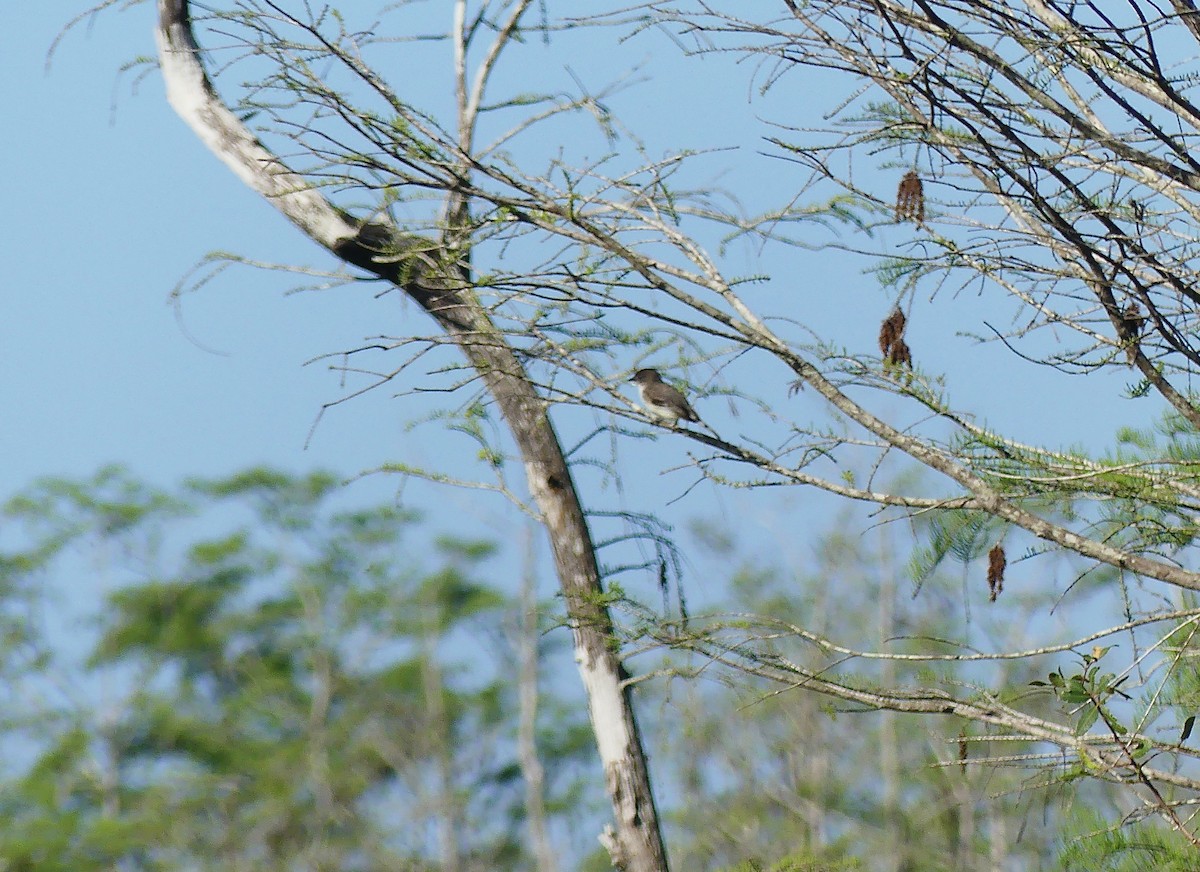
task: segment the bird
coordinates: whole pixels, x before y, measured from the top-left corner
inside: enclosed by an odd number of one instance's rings
[[[630,380],[637,384],[643,404],[652,415],[659,418],[666,419],[671,426],[675,426],[679,419],[690,422],[701,423],[701,419],[681,392],[674,387],[664,382],[659,372],[651,368],[644,368],[637,371]]]

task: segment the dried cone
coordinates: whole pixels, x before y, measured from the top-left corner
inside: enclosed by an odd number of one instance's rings
[[[902,311],[897,306],[881,324],[879,335],[879,344],[882,355],[885,370],[889,370],[907,366],[911,372],[912,366],[912,358],[910,348],[902,337],[906,326],[906,319]],[[911,384],[912,373],[910,372],[907,378]]]
[[[879,336],[879,343],[881,354],[887,357],[896,341],[902,337],[906,324],[906,318],[900,309],[896,307],[881,324]]]
[[[910,348],[902,338],[897,338],[893,343],[885,361],[888,365],[896,367],[905,366],[912,369],[912,360]]]
[[[918,225],[923,224],[925,215],[925,201],[923,193],[923,184],[915,171],[909,171],[898,184],[895,215],[895,221],[911,220]]]
[[[1003,590],[1004,573],[1006,566],[1006,555],[1000,544],[996,544],[989,552],[988,556],[989,562],[987,577],[989,589],[989,602],[995,602],[998,596]]]

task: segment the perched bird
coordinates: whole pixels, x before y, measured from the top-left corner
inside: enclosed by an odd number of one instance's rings
[[[637,371],[630,380],[637,384],[643,404],[654,416],[665,419],[674,427],[680,417],[686,421],[700,423],[700,418],[680,391],[663,381],[658,371],[651,368],[644,368]]]

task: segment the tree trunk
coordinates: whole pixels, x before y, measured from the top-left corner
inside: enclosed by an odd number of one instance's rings
[[[204,144],[245,182],[313,240],[347,262],[397,285],[422,307],[457,344],[484,381],[511,432],[523,460],[529,487],[548,533],[574,637],[576,655],[589,702],[589,711],[617,827],[603,839],[615,866],[635,872],[657,872],[668,869],[646,761],[622,666],[611,644],[613,623],[601,597],[603,590],[593,544],[567,462],[542,400],[503,335],[496,329],[472,292],[466,268],[449,245],[428,238],[402,234],[393,226],[358,221],[330,203],[258,141],[217,96],[201,64],[201,51],[193,35],[188,0],[159,0],[159,58],[170,103]]]
[[[558,872],[557,860],[549,837],[545,799],[545,773],[538,753],[536,734],[539,689],[538,674],[538,611],[536,597],[536,558],[534,532],[531,526],[526,526],[525,561],[513,641],[517,650],[519,718],[517,745],[519,762],[525,784],[525,804],[530,842],[539,872]]]

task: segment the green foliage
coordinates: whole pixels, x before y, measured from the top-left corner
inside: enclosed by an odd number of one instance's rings
[[[761,869],[871,870],[892,869],[938,872],[1004,868],[1046,868],[1061,821],[1070,817],[1069,803],[1055,804],[1030,785],[1029,771],[987,762],[989,757],[1021,756],[1036,747],[1007,737],[991,744],[986,729],[969,728],[962,720],[877,711],[807,693],[802,676],[792,686],[742,675],[721,685],[711,680],[670,686],[671,713],[663,719],[673,760],[671,792],[686,799],[665,809],[676,837],[671,856],[682,868],[728,872]],[[710,572],[739,579],[724,610],[743,620],[723,622],[722,654],[752,648],[748,663],[770,663],[775,656],[811,669],[818,677],[857,687],[916,688],[933,697],[977,686],[979,699],[1027,699],[1028,668],[1016,663],[977,665],[856,658],[790,637],[781,622],[797,623],[816,636],[840,641],[850,634],[865,648],[901,655],[930,647],[952,651],[960,613],[958,582],[933,572],[917,599],[898,582],[901,557],[888,528],[856,536],[842,517],[832,523],[803,578],[758,556],[749,562],[700,527]],[[995,626],[1006,629],[1025,623],[1002,602]],[[695,666],[701,679],[714,679],[714,668],[701,656]],[[1090,784],[1078,783],[1073,796],[1096,798]],[[989,614],[974,630],[982,636],[993,629]],[[704,633],[701,616],[693,615],[693,633]],[[960,530],[979,536],[966,515]],[[1023,832],[1021,839],[1009,841],[1004,833]]]
[[[923,261],[914,258],[898,257],[880,259],[873,267],[872,271],[880,285],[885,288],[894,288],[898,287],[906,290],[911,287],[925,274],[927,267]]]
[[[831,861],[812,857],[806,853],[785,858],[768,866],[756,860],[748,860],[726,870],[724,872],[857,872],[864,868],[859,861],[852,859],[840,861]]]
[[[0,772],[0,856],[13,868],[73,870],[383,869],[529,869],[533,859],[524,841],[525,787],[514,745],[517,694],[505,666],[512,659],[502,638],[479,632],[482,626],[504,626],[516,604],[474,575],[496,550],[492,543],[416,532],[413,515],[390,506],[341,510],[336,478],[323,473],[294,477],[268,468],[185,485],[183,497],[152,490],[115,468],[88,482],[42,481],[7,505],[29,543],[49,559],[21,562],[22,550],[0,555],[12,595],[39,589],[32,577],[78,572],[65,545],[91,539],[99,552],[148,571],[124,573],[95,621],[97,637],[76,681],[80,687],[123,688],[100,705],[63,706],[22,739],[32,751],[32,765]],[[550,815],[569,823],[584,806],[576,768],[593,753],[582,711],[548,701],[541,707]],[[428,835],[441,827],[451,834],[458,860],[449,859]],[[9,712],[10,731],[21,723]]]
[[[931,516],[928,523],[925,545],[913,551],[907,571],[918,589],[949,556],[965,564],[980,557],[994,544],[1003,525],[989,514],[963,510],[948,510]]]
[[[1118,696],[1129,699],[1127,695],[1120,690],[1120,686],[1128,680],[1128,676],[1118,679],[1114,673],[1101,673],[1098,663],[1110,648],[1098,648],[1090,654],[1081,655],[1082,669],[1067,676],[1060,668],[1048,674],[1046,681],[1038,680],[1030,682],[1031,686],[1048,689],[1063,703],[1076,713],[1075,731],[1077,735],[1085,735],[1102,715],[1106,727],[1115,734],[1122,735],[1128,732],[1108,706],[1109,701]],[[1140,747],[1135,756],[1145,753],[1146,748]]]
[[[1065,838],[1059,858],[1061,872],[1195,872],[1198,866],[1196,849],[1180,836],[1162,828],[1143,825],[1129,825],[1115,829],[1092,812],[1082,813],[1074,828],[1078,835]]]
[[[224,870],[229,868],[436,869],[447,865],[430,833],[448,826],[464,869],[529,870],[523,773],[514,746],[516,696],[510,654],[490,628],[508,625],[515,604],[480,578],[497,551],[494,543],[424,533],[413,514],[391,506],[345,509],[331,477],[257,471],[189,485],[178,494],[155,491],[114,470],[88,483],[40,483],[11,503],[23,531],[19,547],[0,555],[10,605],[62,575],[78,586],[96,562],[78,557],[98,552],[136,567],[107,595],[85,666],[75,679],[81,686],[123,688],[101,704],[6,714],[7,736],[31,746],[30,765],[4,772],[0,787],[0,854],[16,869]],[[697,686],[671,695],[667,752],[657,756],[672,855],[689,870],[852,872],[869,869],[881,851],[903,849],[902,864],[926,872],[978,867],[998,849],[982,833],[964,843],[962,822],[998,818],[1028,830],[1026,838],[1001,849],[1014,862],[1044,863],[1047,849],[1025,820],[1032,805],[1019,774],[977,765],[976,758],[1018,752],[1013,742],[988,751],[987,735],[972,735],[969,766],[953,762],[964,727],[947,719],[936,730],[901,716],[824,710],[815,696],[743,679],[728,687]],[[802,582],[766,563],[740,563],[728,572],[739,608],[827,627],[861,625],[865,614],[891,615],[879,632],[897,652],[917,639],[945,638],[945,585],[932,570],[922,599],[910,600],[859,536],[837,531],[823,541],[811,579]],[[543,697],[537,743],[547,776],[546,812],[560,832],[596,809],[597,782],[589,769],[592,738],[579,706]],[[1068,708],[1081,735],[1100,726],[1124,736],[1131,719],[1119,677],[1101,670],[1102,648],[1072,670],[1056,669],[1032,682]],[[1183,851],[1162,828],[1141,827],[1070,842],[1063,850],[1064,869],[1084,869],[1091,850],[1121,872],[1157,856],[1168,870]],[[949,665],[845,662],[813,647],[810,663],[860,688],[916,683],[959,688],[980,676]],[[932,531],[938,559],[975,560],[996,533],[971,512],[960,512]],[[1178,668],[1160,695],[1176,736],[1200,705],[1195,677]],[[996,698],[1015,701],[1031,677],[1006,671],[989,675]],[[1036,809],[1048,826],[1092,833],[1066,805]],[[726,535],[699,527],[714,560],[741,561]],[[1190,661],[1194,633],[1187,622],[1164,643],[1182,661]],[[1091,796],[1083,762],[1057,779],[1075,797]],[[573,868],[608,868],[599,849]],[[635,606],[615,583],[606,594],[612,603]],[[883,747],[897,758],[881,780]],[[32,549],[49,558],[22,561]]]

